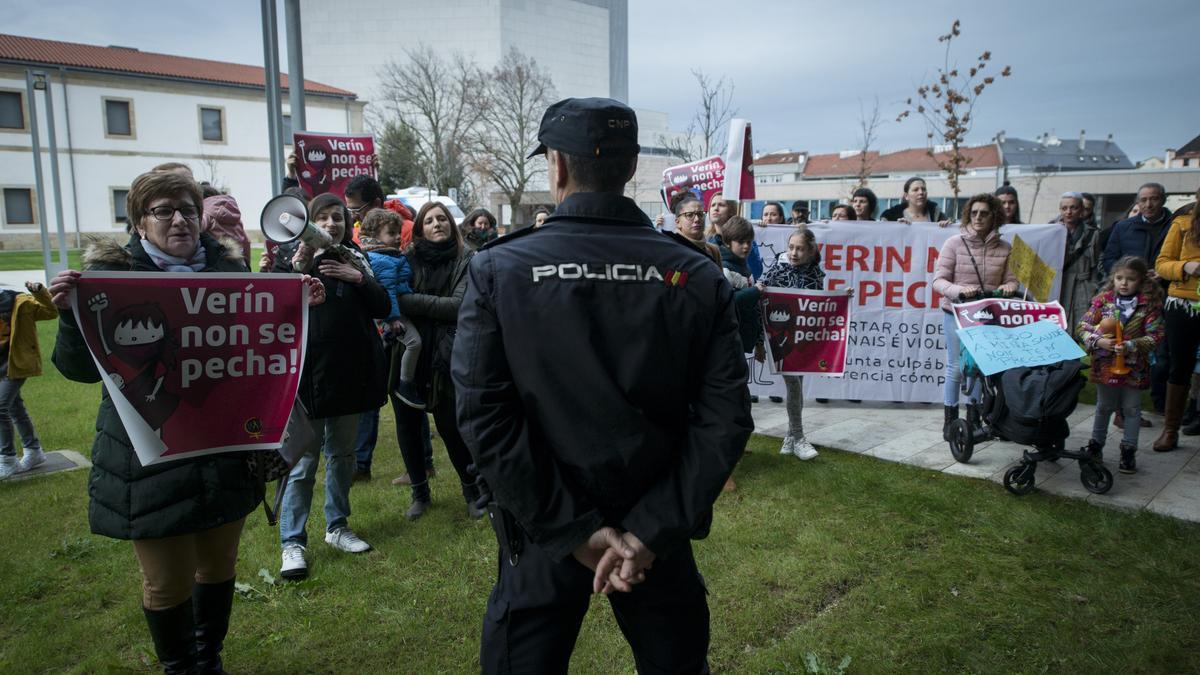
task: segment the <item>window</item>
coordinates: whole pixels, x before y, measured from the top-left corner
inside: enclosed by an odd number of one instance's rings
[[[112,196],[112,202],[114,218],[114,222],[119,223],[128,223],[128,217],[126,209],[126,202],[128,194],[128,189],[120,188],[114,188],[111,190]]]
[[[216,107],[201,106],[199,109],[201,139],[204,142],[225,143],[225,135],[224,108]]]
[[[284,114],[282,117],[282,133],[283,143],[288,146],[293,145],[293,138],[292,119],[290,114]]]
[[[105,118],[105,129],[106,137],[113,138],[134,138],[134,129],[132,103],[131,99],[121,99],[103,98]]]
[[[33,202],[33,191],[28,188],[3,188],[4,223],[8,225],[35,225]]]
[[[0,91],[0,130],[26,131],[25,112],[23,102],[23,94],[19,91]]]

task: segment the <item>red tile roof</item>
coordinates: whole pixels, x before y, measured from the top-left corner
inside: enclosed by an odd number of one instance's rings
[[[933,158],[929,156],[925,148],[914,148],[886,154],[871,153],[870,170],[872,174],[885,174],[934,171],[940,170]],[[810,155],[803,173],[804,178],[847,176],[856,176],[860,165],[860,158],[858,154],[842,159],[837,153],[824,155]],[[992,168],[1000,165],[999,152],[994,144],[961,148],[961,152],[968,159],[967,168]],[[949,158],[949,153],[936,153],[939,159]]]
[[[179,79],[265,88],[265,72],[263,67],[146,52],[124,47],[105,47],[0,34],[0,61],[13,61],[79,68],[90,70],[174,78]],[[306,80],[305,91],[311,93],[355,97],[353,92]],[[281,86],[286,89],[289,80],[285,74],[281,74]]]
[[[845,176],[853,176],[857,175],[861,165],[861,154],[857,153],[849,157],[843,158],[837,153],[832,154],[810,155],[803,174],[806,177]],[[874,174],[874,167],[878,162],[879,152],[871,151],[867,154]]]

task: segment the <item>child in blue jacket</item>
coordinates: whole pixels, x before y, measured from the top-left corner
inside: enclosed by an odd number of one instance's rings
[[[367,255],[376,279],[388,291],[391,302],[391,311],[386,320],[385,341],[398,340],[406,346],[401,359],[399,379],[393,392],[395,396],[409,406],[423,410],[427,405],[413,382],[422,346],[420,334],[411,321],[400,313],[397,299],[399,295],[413,293],[410,283],[411,268],[406,258],[399,250],[403,221],[399,215],[387,209],[373,209],[365,217],[360,227],[359,235],[361,248]]]

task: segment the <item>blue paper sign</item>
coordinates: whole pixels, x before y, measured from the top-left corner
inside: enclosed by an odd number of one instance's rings
[[[1062,328],[1052,321],[1038,321],[1019,327],[1005,327],[986,325],[958,329],[957,334],[963,346],[974,360],[984,375],[991,375],[1011,368],[1043,365],[1084,357],[1084,352],[1078,345]]]

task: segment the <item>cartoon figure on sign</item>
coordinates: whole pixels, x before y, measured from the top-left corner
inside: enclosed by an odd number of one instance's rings
[[[772,356],[775,361],[777,371],[782,369],[782,364],[787,355],[794,349],[792,329],[793,316],[788,303],[778,302],[768,302],[765,307],[766,330]]]
[[[109,374],[129,402],[139,413],[147,425],[161,434],[162,427],[179,405],[180,398],[166,388],[167,375],[176,368],[176,357],[173,342],[170,337],[165,315],[156,304],[146,303],[123,308],[110,318],[110,327],[105,327],[104,311],[108,306],[107,294],[99,293],[88,300],[88,307],[96,316],[96,324],[102,347],[108,362]]]
[[[325,185],[330,182],[332,175],[332,164],[329,160],[329,154],[326,148],[318,147],[307,148],[305,140],[297,140],[296,144],[299,149],[298,157],[303,165],[300,174],[307,183],[315,185]]]

